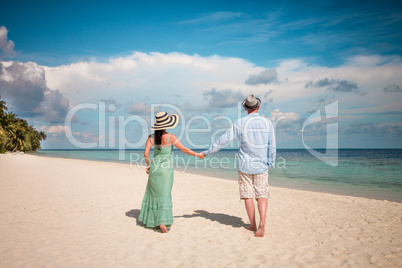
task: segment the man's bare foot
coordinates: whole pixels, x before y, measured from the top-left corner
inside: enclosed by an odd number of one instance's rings
[[[159,227],[162,231],[162,233],[168,233],[167,227],[164,225],[160,225]]]
[[[260,223],[260,224],[256,233],[255,232],[255,237],[263,237],[265,233],[265,224]]]

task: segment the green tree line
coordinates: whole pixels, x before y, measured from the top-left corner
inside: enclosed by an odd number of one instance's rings
[[[17,117],[19,116],[11,111],[7,112],[6,102],[2,100],[0,95],[0,153],[4,153],[7,151],[34,151],[41,148],[39,142],[46,139],[46,134],[42,131],[38,131],[32,126],[28,125],[27,121]]]

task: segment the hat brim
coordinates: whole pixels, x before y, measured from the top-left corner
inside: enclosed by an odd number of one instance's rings
[[[175,128],[177,125],[179,121],[179,119],[178,115],[174,114],[168,116],[168,120],[162,124],[155,123],[153,127],[151,127],[151,130],[161,130]]]
[[[248,109],[249,110],[254,110],[260,106],[261,105],[261,101],[260,99],[256,97],[256,98],[258,102],[256,105],[252,106],[247,106],[246,104],[246,100],[244,100],[242,104],[244,108]]]

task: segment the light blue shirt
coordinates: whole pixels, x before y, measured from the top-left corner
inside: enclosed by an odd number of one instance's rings
[[[237,161],[237,167],[241,172],[249,174],[260,174],[265,172],[274,165],[276,156],[276,146],[274,126],[270,120],[261,116],[257,113],[252,113],[247,116],[236,120],[229,130],[216,141],[208,150],[203,152],[204,155],[210,155],[217,152],[235,139],[239,139],[239,151]]]

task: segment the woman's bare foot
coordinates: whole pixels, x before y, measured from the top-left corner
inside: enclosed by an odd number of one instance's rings
[[[255,224],[253,226],[252,224],[250,228],[249,229],[249,230],[254,232],[257,231],[257,228]]]
[[[157,226],[162,230],[162,233],[168,233],[167,227],[164,225],[159,225],[161,226]]]
[[[260,224],[258,228],[256,234],[255,232],[255,237],[263,237],[265,233],[265,223],[260,223]]]

